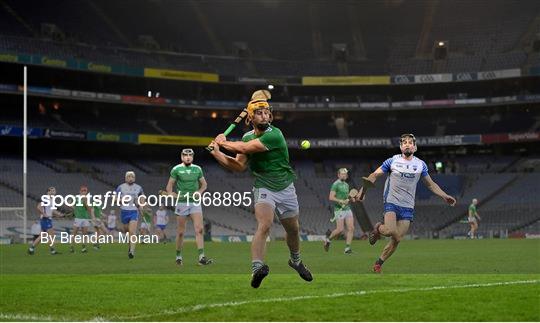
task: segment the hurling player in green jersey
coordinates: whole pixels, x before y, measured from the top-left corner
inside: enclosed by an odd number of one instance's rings
[[[183,263],[182,250],[185,230],[188,217],[192,220],[195,233],[195,238],[198,251],[198,265],[209,265],[214,261],[204,255],[204,239],[203,232],[204,228],[201,201],[201,197],[207,188],[207,183],[204,177],[203,171],[200,166],[193,164],[194,152],[191,148],[182,149],[181,156],[181,163],[172,168],[166,189],[167,194],[174,196],[178,202],[175,209],[175,213],[177,216],[176,257],[176,264],[182,267]]]
[[[95,220],[91,221],[94,227],[95,231],[97,235],[102,236],[106,234],[107,230],[104,223],[103,222],[103,218],[102,216],[103,214],[101,206],[94,205],[93,208]],[[101,244],[98,243],[94,244],[94,249],[98,250],[100,249],[100,245]]]
[[[337,175],[338,179],[332,184],[329,195],[329,199],[334,205],[334,216],[331,222],[336,221],[336,228],[331,232],[330,236],[325,239],[324,244],[324,250],[328,251],[330,246],[331,240],[339,236],[343,232],[345,223],[347,228],[346,235],[346,241],[345,254],[352,254],[351,244],[354,233],[354,217],[349,202],[349,186],[346,181],[348,177],[348,170],[345,168],[340,168]]]
[[[289,157],[287,144],[282,132],[271,124],[272,114],[270,106],[265,99],[251,100],[247,106],[248,115],[246,121],[252,124],[253,130],[245,133],[241,141],[229,142],[223,134],[218,135],[212,143],[214,158],[225,168],[232,171],[244,171],[248,166],[255,178],[254,189],[255,216],[258,226],[253,238],[251,249],[252,261],[252,275],[251,286],[255,288],[259,287],[262,281],[269,273],[269,268],[264,262],[266,242],[276,213],[286,232],[286,239],[290,252],[289,266],[298,272],[301,278],[310,282],[313,278],[309,270],[302,262],[300,256],[299,221],[298,223],[299,208],[295,188],[293,183],[296,177],[289,163]],[[237,155],[232,158],[221,152],[220,147]]]
[[[468,210],[468,219],[467,219],[470,226],[470,231],[468,232],[468,236],[472,239],[473,239],[477,238],[476,233],[478,229],[478,220],[482,220],[481,219],[477,211],[477,207],[478,201],[475,197],[471,203]]]
[[[73,227],[71,233],[73,237],[78,235],[79,231],[84,236],[88,234],[88,229],[91,224],[91,220],[95,222],[94,209],[89,204],[89,202],[86,196],[89,193],[87,185],[82,185],[79,192],[80,200],[75,204],[73,208],[74,212],[74,220]],[[86,245],[83,242],[81,252],[86,254],[87,250]],[[70,248],[70,252],[74,254],[75,250],[74,244],[72,241]]]

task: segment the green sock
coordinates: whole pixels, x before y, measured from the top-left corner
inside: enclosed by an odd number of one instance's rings
[[[200,248],[201,249],[198,249],[199,258],[200,260],[203,256],[204,258],[204,248]]]
[[[176,256],[182,258],[182,250],[176,250]]]
[[[346,249],[350,249],[350,244],[346,244]]]

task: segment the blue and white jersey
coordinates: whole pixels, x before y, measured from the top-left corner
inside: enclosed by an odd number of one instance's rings
[[[406,160],[400,153],[384,161],[381,167],[384,172],[389,174],[386,180],[384,189],[383,198],[384,203],[391,203],[401,207],[414,208],[415,200],[415,196],[417,184],[420,178],[428,175],[428,169],[426,163],[417,157],[413,157],[412,160]]]
[[[40,218],[52,218],[53,214],[52,206],[50,203],[47,207],[42,201],[40,204],[40,206],[43,208],[44,212],[43,214],[40,214]]]
[[[120,198],[121,199],[123,198],[122,197],[127,195],[131,197],[127,206],[121,206],[120,209],[123,210],[137,210],[138,206],[137,205],[137,199],[139,196],[144,194],[143,188],[139,185],[134,183],[132,184],[122,183],[124,184],[120,184],[115,191],[121,193]]]

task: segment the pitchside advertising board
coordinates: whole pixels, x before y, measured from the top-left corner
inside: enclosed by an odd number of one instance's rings
[[[43,138],[84,141],[122,142],[122,143],[191,146],[203,147],[209,145],[213,137],[178,136],[149,134],[107,132],[85,131],[77,131],[43,128],[28,128],[28,137],[33,138]],[[540,141],[540,133],[536,132],[525,133],[481,134],[462,135],[417,137],[418,146],[456,146],[519,142]],[[391,148],[399,145],[399,137],[391,138],[287,138],[288,148],[299,149],[299,143],[303,140],[309,140],[312,148]],[[11,125],[0,125],[0,136],[8,136],[21,137],[23,133],[23,127]]]
[[[367,111],[402,110],[425,108],[444,108],[461,107],[494,103],[498,104],[505,103],[523,103],[540,102],[540,94],[528,94],[524,95],[483,98],[451,99],[403,101],[390,102],[386,101],[382,102],[313,102],[309,103],[299,102],[272,102],[272,106],[277,110],[313,110],[328,111],[332,110]],[[144,105],[152,107],[157,105],[182,108],[227,109],[236,109],[245,106],[245,102],[239,101],[207,100],[190,100],[128,95],[74,90],[48,87],[28,86],[28,95],[41,96],[63,97],[73,99],[96,102],[107,102],[116,103],[120,102],[131,105]],[[23,86],[14,84],[0,84],[0,92],[23,94]]]
[[[449,73],[437,74],[405,75],[362,75],[340,76],[306,76],[290,78],[267,78],[244,76],[232,76],[196,71],[175,70],[141,67],[132,67],[108,64],[103,62],[94,62],[81,59],[68,59],[49,56],[6,53],[0,52],[0,61],[23,64],[44,65],[44,66],[102,73],[110,73],[124,75],[177,80],[201,82],[233,82],[256,85],[271,84],[317,86],[377,85],[454,82],[465,82],[519,77],[523,74],[520,68],[490,71]],[[540,67],[536,66],[527,70],[529,75],[540,75]]]
[[[6,125],[0,125],[0,136],[9,136],[22,137],[24,131],[23,127],[18,126]],[[42,137],[43,135],[43,129],[41,128],[28,128],[27,131],[28,136],[33,138]]]

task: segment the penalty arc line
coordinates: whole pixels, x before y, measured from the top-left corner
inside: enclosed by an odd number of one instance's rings
[[[433,291],[451,289],[478,288],[525,284],[535,284],[540,282],[540,280],[521,280],[516,281],[485,283],[458,285],[435,286],[416,288],[403,288],[376,290],[372,290],[368,291],[364,290],[344,293],[336,293],[320,295],[308,295],[288,297],[282,297],[254,300],[223,302],[224,303],[203,304],[162,311],[158,313],[132,316],[117,316],[109,318],[101,317],[95,317],[89,321],[110,321],[133,320],[149,318],[166,315],[174,315],[193,312],[211,308],[232,307],[262,303],[285,302],[314,299],[354,296],[359,296],[375,294]],[[44,315],[10,313],[0,313],[0,319],[9,320],[42,321],[73,321],[68,317]]]

